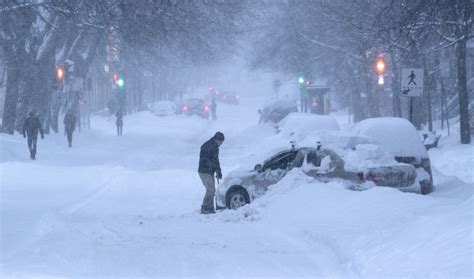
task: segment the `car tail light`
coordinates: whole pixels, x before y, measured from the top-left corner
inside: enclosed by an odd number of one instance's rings
[[[374,182],[382,179],[375,174],[376,173],[370,172],[366,174],[365,179],[369,181],[374,181]]]
[[[413,173],[409,174],[407,178],[409,179],[407,180],[415,180],[417,176],[416,173],[417,172],[411,172]]]
[[[209,107],[207,105],[204,107],[204,111],[207,112],[209,111]]]
[[[188,111],[188,107],[186,104],[183,108],[183,109],[186,113]]]
[[[361,182],[364,182],[365,181],[364,174],[363,172],[359,172],[358,174],[357,172],[357,176]]]

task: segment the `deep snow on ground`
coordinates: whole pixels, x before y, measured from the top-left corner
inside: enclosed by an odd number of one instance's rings
[[[285,143],[276,137],[272,126],[257,126],[258,116],[256,112],[262,101],[243,99],[241,106],[219,105],[219,120],[215,122],[192,117],[178,116],[159,118],[147,112],[126,116],[123,137],[115,137],[114,118],[93,117],[92,128],[75,134],[73,148],[69,149],[62,134],[48,136],[39,142],[37,161],[29,161],[25,140],[19,136],[0,135],[1,153],[1,205],[0,277],[27,276],[96,276],[155,277],[162,276],[185,277],[193,276],[230,277],[250,276],[289,277],[316,276],[327,277],[473,277],[473,247],[472,146],[459,145],[454,137],[447,137],[441,141],[440,148],[429,152],[432,160],[436,191],[426,196],[401,192],[390,188],[375,188],[360,192],[346,190],[342,182],[319,183],[294,170],[260,199],[236,211],[227,210],[211,216],[202,216],[198,212],[204,191],[196,172],[200,145],[218,130],[225,132],[226,140],[221,149],[221,162],[224,174],[239,166],[260,163],[261,154]],[[336,117],[343,129],[347,129],[346,116]]]

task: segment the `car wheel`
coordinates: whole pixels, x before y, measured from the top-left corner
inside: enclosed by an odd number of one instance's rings
[[[246,204],[250,203],[249,195],[248,194],[245,190],[241,189],[235,189],[227,194],[226,200],[226,204],[229,209],[236,209],[241,207],[245,205]]]

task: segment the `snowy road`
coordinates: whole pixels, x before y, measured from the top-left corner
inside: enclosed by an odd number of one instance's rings
[[[154,277],[161,276],[184,277],[196,276],[229,277],[292,276],[371,277],[404,276],[472,277],[473,250],[472,233],[473,218],[472,177],[465,173],[472,170],[472,148],[443,146],[431,155],[435,169],[436,192],[427,196],[403,193],[393,189],[377,188],[362,192],[350,192],[337,182],[325,184],[316,183],[294,170],[262,198],[237,211],[227,211],[211,216],[203,216],[198,213],[204,190],[196,173],[200,145],[219,129],[225,133],[227,139],[221,149],[221,162],[225,173],[256,158],[260,152],[273,144],[271,127],[259,128],[255,125],[257,120],[257,105],[244,103],[240,107],[221,106],[222,119],[212,122],[187,117],[159,118],[145,112],[126,117],[123,138],[115,137],[114,119],[94,118],[93,129],[76,135],[72,149],[68,149],[63,135],[52,135],[39,143],[38,160],[33,162],[28,159],[26,145],[20,136],[0,135],[1,153],[1,276],[97,276]],[[447,161],[457,164],[448,152],[455,152],[465,162],[463,171],[458,168],[446,168]]]

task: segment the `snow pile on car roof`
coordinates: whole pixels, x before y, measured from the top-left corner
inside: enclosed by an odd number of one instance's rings
[[[302,113],[296,112],[298,113],[291,113],[281,120],[278,125],[277,132],[284,137],[293,137],[298,140],[301,140],[309,134],[316,131],[335,131],[340,130],[339,126],[337,122],[333,117],[326,115],[318,115],[312,114]]]
[[[287,100],[281,99],[283,100],[276,100],[268,103],[264,106],[264,110],[268,110],[269,111],[279,108],[292,108],[296,107],[296,102],[292,100]]]
[[[415,127],[407,120],[402,118],[386,117],[380,118],[371,118],[362,121],[355,126],[353,132],[354,136],[361,137],[366,137],[372,139],[390,153],[395,156],[405,156],[409,157],[413,156],[420,157],[428,157],[427,152]]]

